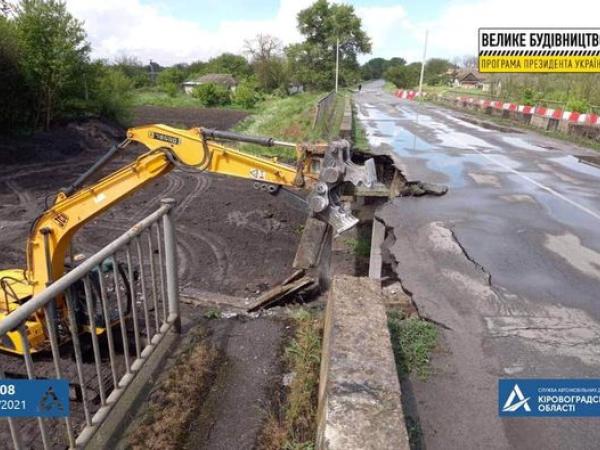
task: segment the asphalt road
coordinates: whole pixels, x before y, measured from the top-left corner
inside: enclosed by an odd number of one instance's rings
[[[422,315],[440,324],[440,348],[432,355],[433,375],[426,381],[413,378],[406,384],[413,392],[425,446],[429,449],[598,448],[600,437],[599,419],[501,419],[498,415],[498,379],[506,377],[600,377],[600,168],[579,162],[576,155],[591,155],[595,152],[535,133],[492,129],[464,120],[461,112],[395,98],[381,89],[381,81],[366,85],[356,97],[361,121],[375,150],[393,150],[400,160],[407,179],[446,184],[450,191],[443,197],[407,197],[394,199],[379,211],[379,216],[394,230],[395,242],[390,249],[397,264],[396,272]]]

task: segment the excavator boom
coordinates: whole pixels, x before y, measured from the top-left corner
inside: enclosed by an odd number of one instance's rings
[[[0,319],[63,275],[65,268],[65,258],[75,232],[95,217],[152,181],[164,175],[177,166],[253,180],[256,184],[276,189],[280,186],[295,188],[310,188],[307,204],[312,213],[330,223],[338,233],[353,226],[358,221],[339,204],[337,189],[344,181],[370,186],[376,179],[372,160],[363,166],[352,165],[349,155],[349,144],[345,141],[314,145],[285,143],[268,138],[241,135],[236,133],[198,128],[183,130],[164,125],[148,125],[128,129],[126,140],[103,157],[71,186],[61,191],[52,206],[40,215],[32,225],[27,243],[27,267],[25,271],[0,271]],[[222,140],[251,142],[266,146],[282,145],[296,147],[296,166],[284,164],[275,160],[246,153],[220,144]],[[148,151],[120,169],[93,183],[85,185],[99,168],[134,142],[144,145]],[[32,350],[37,350],[37,343],[32,342]]]

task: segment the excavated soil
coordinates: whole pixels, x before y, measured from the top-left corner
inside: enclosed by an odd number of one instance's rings
[[[253,189],[248,181],[207,174],[184,172],[177,169],[133,195],[87,225],[76,234],[75,252],[92,254],[157,208],[162,197],[174,197],[177,201],[176,212],[180,287],[244,297],[256,295],[289,275],[305,214],[296,210],[283,199]],[[23,267],[25,263],[25,244],[30,223],[60,189],[73,181],[112,145],[123,138],[124,130],[112,124],[93,119],[57,127],[52,131],[21,138],[0,138],[0,230],[1,268]],[[137,110],[134,124],[162,123],[180,126],[200,126],[228,129],[247,114],[238,111],[144,107]],[[103,174],[110,173],[135,157],[142,149],[135,147],[111,162],[103,170]],[[0,368],[7,371],[25,371],[21,359],[0,354]],[[3,420],[0,432],[2,442],[10,442],[7,425]],[[73,364],[65,355],[64,365]]]

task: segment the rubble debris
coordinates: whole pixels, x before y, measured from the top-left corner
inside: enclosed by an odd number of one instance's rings
[[[400,192],[400,196],[413,196],[417,197],[427,195],[441,196],[447,193],[448,187],[444,185],[438,185],[436,184],[418,181],[410,181],[412,182],[407,182]]]

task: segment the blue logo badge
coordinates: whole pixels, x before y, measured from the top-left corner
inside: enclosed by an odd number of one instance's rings
[[[600,416],[600,379],[499,379],[498,400],[499,415],[503,417],[581,417]]]
[[[69,385],[67,380],[51,379],[37,380],[19,380],[4,379],[0,381],[0,417],[64,417],[68,416],[70,411],[69,398]]]

